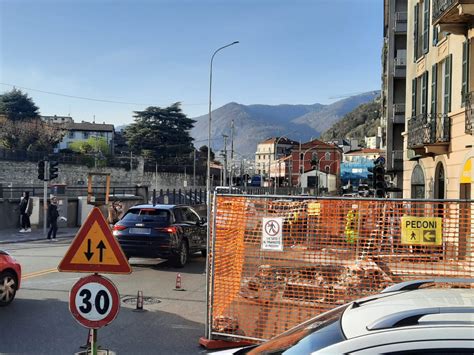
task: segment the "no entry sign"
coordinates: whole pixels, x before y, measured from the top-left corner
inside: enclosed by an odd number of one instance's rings
[[[86,327],[96,329],[100,328],[112,322],[116,317],[118,313],[120,304],[119,294],[114,284],[108,279],[99,275],[92,275],[80,279],[72,288],[70,292],[69,308],[74,318],[81,324]]]

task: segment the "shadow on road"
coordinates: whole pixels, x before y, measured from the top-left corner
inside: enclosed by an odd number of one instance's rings
[[[167,272],[171,272],[175,273],[179,272],[193,274],[201,274],[205,273],[206,269],[206,259],[199,254],[194,254],[189,257],[188,262],[183,268],[174,267],[170,261],[159,259],[130,258],[129,262],[132,267],[136,267],[145,268]]]

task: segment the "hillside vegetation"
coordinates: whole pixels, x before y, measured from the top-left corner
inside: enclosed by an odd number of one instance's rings
[[[349,138],[358,139],[363,142],[365,136],[373,136],[377,134],[377,130],[380,125],[380,102],[376,100],[373,102],[362,104],[347,114],[341,119],[335,123],[326,131],[320,136],[324,140],[328,140],[340,138]]]

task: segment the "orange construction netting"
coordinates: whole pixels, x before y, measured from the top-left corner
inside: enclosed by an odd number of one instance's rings
[[[212,237],[210,255],[209,311],[211,322],[210,338],[257,341],[271,338],[310,318],[346,302],[379,292],[389,285],[404,281],[437,277],[474,277],[474,258],[472,254],[474,235],[474,203],[463,201],[440,201],[428,202],[404,200],[310,199],[217,195],[212,215]]]

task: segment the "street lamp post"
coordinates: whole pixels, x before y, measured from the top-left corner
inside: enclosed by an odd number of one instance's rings
[[[210,160],[211,138],[211,118],[212,96],[212,78],[213,60],[216,54],[220,51],[226,48],[239,43],[239,41],[236,41],[216,49],[211,58],[210,65],[210,70],[209,93],[209,104],[208,127],[208,143],[207,166],[207,181],[206,185],[207,193],[207,215],[208,221],[210,216],[210,191],[211,187],[210,168]]]
[[[210,64],[209,96],[209,105],[208,128],[208,137],[207,172],[207,176],[206,187],[207,191],[206,195],[207,209],[207,251],[206,265],[209,265],[210,239],[210,225],[211,191],[210,161],[211,153],[210,155],[211,145],[211,121],[212,93],[212,76],[213,60],[216,54],[220,51],[226,48],[239,43],[238,40],[216,49],[211,57]],[[212,313],[206,312],[206,324],[211,324]],[[205,335],[209,339],[211,330],[210,327],[206,327]],[[208,286],[209,282],[206,282],[206,296],[209,292]],[[210,274],[207,268],[207,277],[208,279]],[[208,308],[209,310],[209,303]]]

